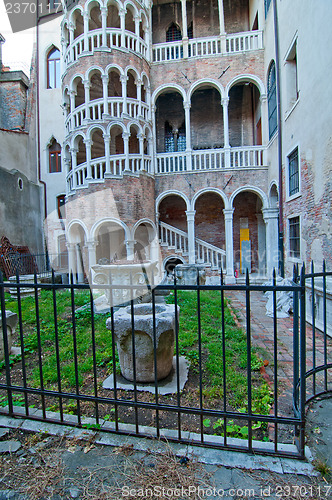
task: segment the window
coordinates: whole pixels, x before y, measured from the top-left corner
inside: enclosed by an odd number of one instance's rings
[[[297,55],[297,41],[295,40],[292,45],[286,57],[286,68],[285,66],[286,74],[286,79],[287,99],[288,109],[292,108],[299,96],[298,81]]]
[[[288,169],[289,191],[289,196],[293,196],[299,192],[299,169],[298,152],[298,148],[296,148],[288,157]]]
[[[300,257],[300,220],[299,216],[288,219],[290,220],[289,221],[289,243],[290,255],[291,257],[299,259]]]
[[[174,23],[172,23],[166,32],[166,42],[170,42],[180,40],[182,39],[181,31],[179,27]]]
[[[52,173],[61,172],[61,146],[57,143],[55,139],[53,139],[48,149],[49,151],[49,173]]]
[[[276,62],[272,61],[269,71],[268,76],[268,106],[269,128],[269,138],[270,140],[277,129],[277,107],[276,84],[276,70],[275,63]]]
[[[57,48],[53,48],[49,53],[47,57],[47,88],[52,89],[56,88],[60,88],[60,53]]]
[[[59,195],[57,198],[57,210],[59,219],[64,219],[65,217],[65,195]]]
[[[169,123],[165,121],[165,152],[177,152],[186,150],[186,142],[185,125],[183,122],[181,126],[178,130],[173,130]]]
[[[264,0],[265,8],[265,16],[266,18],[269,8],[270,8],[271,0]]]

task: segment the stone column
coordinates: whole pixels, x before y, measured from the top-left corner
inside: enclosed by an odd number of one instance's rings
[[[127,173],[132,171],[130,170],[129,165],[129,140],[130,134],[127,132],[123,132],[122,136],[124,143],[125,164],[124,174],[126,171]]]
[[[185,120],[186,142],[186,170],[191,172],[192,168],[192,159],[191,154],[192,156],[191,141],[191,130],[190,117],[190,113],[191,103],[189,102],[184,102],[183,107],[184,107],[185,115]]]
[[[106,32],[107,24],[107,15],[108,11],[107,7],[103,6],[99,9],[101,10],[102,30],[102,46],[103,48],[107,48],[107,36]]]
[[[120,80],[122,87],[122,94],[123,106],[122,117],[130,118],[129,117],[128,113],[127,98],[127,83],[128,77],[124,75],[122,75],[120,76]]]
[[[74,35],[74,31],[75,27],[73,23],[71,22],[70,22],[68,27],[69,33],[70,54],[70,61],[73,62],[74,62],[74,53],[73,49]]]
[[[225,26],[224,13],[224,9],[223,0],[218,0],[218,5],[219,21],[220,33],[221,45],[222,53],[225,54],[226,52],[226,37]]]
[[[147,117],[148,121],[152,122],[152,113],[151,94],[151,90],[150,86],[146,86],[146,94],[145,92],[146,99],[146,103],[148,107],[148,112]]]
[[[73,276],[74,283],[76,283],[76,269],[77,271],[76,264],[75,244],[66,242],[66,244],[68,252],[68,263],[69,279],[70,281],[70,275],[72,272]]]
[[[260,97],[261,109],[261,119],[262,141],[262,145],[264,146],[263,155],[263,165],[268,165],[267,158],[267,152],[266,147],[269,141],[269,135],[268,114],[268,104],[267,95],[263,93]]]
[[[188,243],[188,256],[189,264],[195,264],[195,215],[196,211],[194,210],[190,210],[192,211],[186,211],[187,221]]]
[[[110,116],[108,110],[108,83],[109,79],[108,75],[102,75],[101,77],[103,85],[103,102],[104,112],[102,116],[103,119],[107,119],[111,117]]]
[[[183,56],[184,58],[188,58],[188,47],[189,43],[188,36],[187,17],[186,6],[186,0],[181,0],[182,25],[183,31],[182,36],[183,52]]]
[[[233,215],[234,209],[224,209],[223,211],[225,219],[225,229],[226,251],[226,283],[235,283],[234,270],[234,259],[233,236]]]
[[[142,118],[142,80],[138,79],[135,82],[137,90],[138,111],[138,113],[136,117],[132,117],[135,118]]]
[[[266,226],[266,267],[267,275],[271,278],[274,267],[278,271],[278,255],[279,257],[278,248],[278,208],[266,208],[262,209],[264,221]]]
[[[89,80],[84,80],[83,82],[84,86],[85,98],[84,96],[85,102],[85,122],[87,123],[90,119],[90,110],[89,106],[90,98],[90,85],[91,87]]]
[[[226,168],[230,168],[230,154],[229,133],[229,129],[228,112],[229,98],[223,98],[221,102],[223,107],[223,111],[224,133],[224,139],[225,161],[225,166]]]
[[[125,242],[126,246],[127,256],[127,260],[132,261],[134,260],[134,248],[136,241],[134,240],[126,240]]]
[[[84,141],[86,149],[86,158],[87,172],[87,176],[86,181],[92,180],[91,160],[91,151],[92,141],[89,139],[85,139]]]
[[[66,39],[63,37],[61,37],[61,46],[62,56],[60,60],[60,67],[61,75],[64,73],[65,69],[65,64],[64,64],[66,49],[67,51]]]
[[[105,162],[106,162],[105,176],[107,176],[106,174],[110,174],[111,173],[110,166],[110,135],[108,134],[103,134],[105,151]]]
[[[157,151],[156,138],[157,138],[156,133],[156,123],[155,118],[156,106],[154,105],[155,106],[151,106],[152,112],[152,126],[153,130],[154,146],[153,150],[154,150],[155,153]],[[157,162],[156,154],[152,154],[152,174],[157,173],[158,173],[158,169]]]
[[[266,230],[264,221],[262,213],[256,213],[257,223],[257,228],[258,250],[258,274],[265,276],[266,272]]]
[[[89,50],[89,42],[88,38],[89,26],[89,13],[85,12],[84,12],[83,16],[84,26],[84,52],[88,52]]]
[[[70,115],[71,113],[70,120],[70,125],[71,131],[75,129],[75,122],[74,118],[73,113],[75,109],[75,100],[76,92],[73,90],[69,90],[68,92],[70,99]]]
[[[136,47],[135,46],[135,51],[139,53],[139,41],[140,35],[139,37],[140,29],[140,18],[139,16],[135,16],[134,18],[135,26],[135,35],[136,39],[135,43]]]
[[[83,283],[84,279],[84,271],[82,263],[82,258],[83,258],[81,250],[80,245],[78,242],[77,244],[75,244],[76,263],[77,269],[77,282],[79,283]]]
[[[120,8],[119,11],[120,20],[121,38],[121,46],[125,48],[125,22],[126,10],[122,8]]]
[[[76,170],[77,166],[77,149],[75,148],[71,148],[70,151],[71,155],[72,173],[72,189],[75,190],[77,186]]]
[[[146,169],[145,170],[144,152],[144,139],[145,137],[143,133],[139,133],[138,135],[139,143],[139,152],[141,159],[140,164],[141,162],[140,171],[145,171]]]
[[[93,240],[87,242],[88,253],[89,263],[89,269],[94,265],[96,264],[96,247],[98,243],[97,241]]]

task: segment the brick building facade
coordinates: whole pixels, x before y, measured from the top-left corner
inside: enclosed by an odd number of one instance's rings
[[[89,267],[99,261],[133,260],[136,256],[151,260],[160,257],[163,268],[175,262],[204,263],[212,270],[222,268],[229,282],[247,269],[254,275],[265,278],[279,262],[278,231],[284,234],[286,274],[291,272],[292,263],[318,258],[331,260],[331,241],[328,155],[322,162],[324,188],[320,194],[315,187],[316,144],[310,144],[310,133],[302,127],[300,110],[306,107],[310,92],[305,77],[309,69],[309,55],[304,52],[306,31],[310,18],[325,22],[321,6],[296,18],[297,0],[290,7],[276,0],[278,15],[274,16],[274,3],[270,0],[197,0],[172,2],[79,0],[69,11],[40,27],[39,70],[42,170],[48,189],[48,214],[55,214],[49,225],[52,253],[67,245],[71,270],[78,272],[83,264]],[[280,77],[282,123],[278,123],[277,77]],[[62,225],[57,219],[66,194],[66,215]],[[328,133],[322,135],[321,149],[327,149],[329,138]],[[329,34],[322,28],[316,35],[321,39]],[[325,124],[331,124],[331,115],[324,111]],[[277,56],[275,37],[276,25],[279,35]],[[296,153],[300,140],[302,149]]]

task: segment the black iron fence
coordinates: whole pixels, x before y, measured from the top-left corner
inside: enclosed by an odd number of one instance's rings
[[[331,340],[328,335],[329,296],[327,283],[332,275],[324,269],[322,273],[295,274],[290,284],[278,284],[275,276],[270,285],[251,284],[247,273],[246,284],[226,285],[221,275],[219,285],[191,284],[160,284],[146,283],[114,285],[96,285],[56,283],[53,272],[51,283],[38,283],[36,274],[33,283],[16,282],[9,285],[16,290],[15,299],[8,293],[8,283],[0,280],[3,350],[0,375],[0,412],[7,415],[82,427],[94,428],[101,431],[152,437],[220,448],[304,458],[305,403],[313,397],[331,390]],[[292,368],[291,412],[287,412],[280,403],[285,393],[280,373],[283,368],[279,356],[283,327],[278,317],[278,296],[282,291],[292,295],[292,323],[291,342],[288,347]],[[252,302],[260,299],[267,290],[272,293],[273,313],[265,336],[270,349],[269,353],[257,350],[251,329]],[[227,293],[235,291],[242,293],[246,320],[244,328],[239,328],[235,312],[227,299]],[[321,304],[322,324],[317,328],[317,293]],[[114,303],[119,295],[126,295],[127,303],[121,307]],[[5,309],[17,312],[17,326],[13,322]],[[12,344],[20,347],[20,352],[12,348]],[[308,307],[308,296],[311,309],[311,319]],[[268,364],[264,357],[269,355]]]

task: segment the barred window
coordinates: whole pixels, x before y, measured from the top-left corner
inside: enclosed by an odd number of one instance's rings
[[[300,220],[299,216],[288,219],[290,220],[289,221],[289,242],[290,256],[296,258],[300,258]]]
[[[276,62],[272,61],[269,71],[268,76],[268,106],[269,128],[269,139],[271,139],[277,128],[277,106],[276,83],[276,70],[275,63]]]
[[[288,157],[288,162],[289,184],[289,196],[291,196],[299,192],[299,171],[298,152],[298,148],[296,148]]]
[[[182,39],[181,31],[179,27],[179,26],[174,23],[172,23],[166,32],[166,42],[170,42],[180,40]]]

